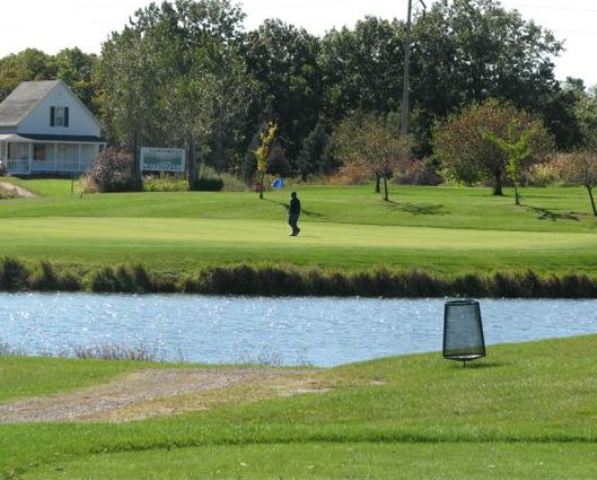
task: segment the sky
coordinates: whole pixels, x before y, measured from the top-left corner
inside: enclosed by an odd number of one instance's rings
[[[64,48],[78,47],[85,52],[99,53],[102,44],[112,31],[120,31],[137,8],[147,5],[152,2],[144,0],[3,0],[2,5],[2,24],[0,28],[0,57],[31,47],[53,54]],[[501,0],[505,7],[518,9],[523,17],[551,30],[559,40],[565,40],[566,51],[556,61],[556,76],[561,79],[571,76],[583,79],[587,85],[597,85],[597,63],[594,58],[597,45],[597,0]],[[353,26],[357,20],[367,15],[373,15],[385,18],[405,18],[408,0],[240,0],[246,15],[245,29],[255,29],[265,18],[279,18],[296,26],[301,26],[313,34],[321,35],[334,27]],[[435,0],[425,0],[429,6]]]

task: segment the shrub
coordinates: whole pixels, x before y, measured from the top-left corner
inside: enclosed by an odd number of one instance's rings
[[[157,291],[176,291],[176,289],[167,289],[159,290],[154,283],[150,276],[142,265],[130,266],[121,265],[114,269],[111,267],[105,267],[91,272],[86,279],[88,288],[93,292],[102,293],[145,293]]]
[[[214,192],[221,191],[224,186],[224,181],[220,178],[206,178],[202,177],[197,179],[193,182],[193,186],[192,191],[210,191]]]
[[[230,173],[224,172],[218,172],[213,168],[209,166],[203,166],[200,177],[204,178],[213,179],[218,179],[222,180],[223,184],[223,191],[246,191],[247,187],[243,180],[234,175]]]
[[[138,191],[142,190],[142,183],[139,176],[135,170],[135,162],[133,156],[129,153],[113,148],[109,148],[100,152],[87,172],[86,179],[89,188],[93,191],[105,193],[112,192]]]
[[[330,177],[330,183],[334,185],[360,185],[369,184],[371,176],[369,170],[364,166],[353,164],[349,164],[340,168],[337,173]]]
[[[442,184],[444,180],[436,170],[432,162],[423,160],[417,160],[404,164],[394,179],[395,184],[412,185],[421,185],[436,186]]]
[[[541,187],[551,185],[561,185],[566,184],[566,175],[565,169],[570,154],[561,153],[553,156],[549,159],[536,165],[532,166],[525,176],[526,183],[530,186],[536,186]]]
[[[119,292],[119,284],[113,269],[110,267],[105,267],[93,272],[89,275],[88,285],[91,292],[104,293],[114,293]]]
[[[26,266],[21,262],[17,260],[6,257],[1,259],[0,260],[0,290],[9,291],[25,290],[28,286],[28,280],[29,272]]]
[[[0,162],[0,177],[5,176],[6,176],[8,172],[7,173],[7,168],[5,164],[1,161]]]
[[[223,180],[224,184],[223,190],[230,192],[238,192],[247,191],[247,186],[241,179],[236,176],[226,172],[222,172],[219,177]]]
[[[458,296],[468,296],[476,298],[482,298],[490,295],[490,289],[486,278],[482,277],[479,275],[470,273],[456,278],[452,281],[451,294]]]
[[[188,190],[188,185],[186,179],[179,177],[169,175],[164,177],[152,176],[145,176],[143,179],[143,190],[149,192],[179,192]]]
[[[51,263],[45,261],[42,261],[39,267],[30,277],[28,283],[33,290],[40,291],[55,291],[60,290],[60,281]]]

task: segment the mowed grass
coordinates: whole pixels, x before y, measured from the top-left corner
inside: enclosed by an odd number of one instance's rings
[[[18,184],[48,193],[40,198],[2,201],[0,205],[0,238],[3,254],[28,259],[98,266],[117,263],[142,263],[150,268],[165,271],[192,271],[202,267],[245,262],[255,264],[281,264],[347,270],[364,270],[379,266],[400,269],[422,268],[432,273],[451,274],[474,271],[489,272],[506,269],[523,270],[531,268],[541,273],[593,273],[597,263],[597,219],[589,215],[584,192],[579,188],[525,189],[524,207],[515,207],[511,197],[495,198],[484,188],[426,187],[393,187],[392,202],[385,202],[372,192],[372,187],[297,186],[303,205],[302,232],[298,238],[289,238],[286,214],[288,192],[268,192],[263,202],[254,193],[153,193],[70,196],[70,180],[20,180]]]
[[[503,231],[495,230],[445,229],[418,227],[355,225],[327,222],[303,223],[303,235],[297,238],[288,238],[285,223],[265,220],[240,220],[147,218],[75,218],[4,219],[0,221],[3,254],[30,259],[97,265],[119,263],[141,263],[158,270],[192,271],[205,266],[242,263],[267,264],[282,263],[308,267],[339,268],[350,270],[365,270],[372,267],[407,268],[423,268],[431,272],[449,274],[461,271],[532,268],[546,273],[567,271],[593,273],[597,258],[597,235],[583,233]]]
[[[106,381],[115,376],[142,368],[143,364],[136,362],[119,361],[83,360],[10,356],[0,357],[0,402],[40,395],[44,395],[67,391],[92,385]]]
[[[241,478],[245,479],[302,478],[587,478],[594,478],[597,450],[597,380],[594,367],[597,360],[597,336],[491,347],[488,358],[465,367],[441,359],[438,353],[385,359],[324,370],[314,376],[334,387],[330,392],[223,405],[207,411],[124,424],[49,424],[0,426],[0,474],[26,478]],[[52,365],[59,373],[61,360]],[[214,394],[225,397],[226,390]]]
[[[308,479],[332,480],[337,479],[454,479],[504,479],[522,478],[534,480],[590,479],[592,474],[589,462],[597,462],[596,445],[578,444],[557,445],[520,443],[516,444],[495,443],[478,445],[445,443],[437,444],[387,444],[365,443],[328,444],[308,443],[299,446],[286,444],[235,446],[215,446],[168,450],[98,455],[68,463],[62,463],[24,475],[22,479],[39,480],[80,479],[140,480],[153,479],[251,479],[259,480]]]

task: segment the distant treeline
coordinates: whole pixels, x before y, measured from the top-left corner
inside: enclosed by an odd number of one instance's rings
[[[472,273],[446,277],[432,275],[422,271],[392,271],[381,268],[359,273],[322,271],[317,269],[301,269],[289,267],[239,265],[226,267],[208,267],[194,274],[151,272],[141,265],[93,268],[59,266],[46,262],[35,264],[25,263],[13,258],[2,258],[0,262],[0,291],[83,291],[101,293],[179,293],[216,295],[279,296],[308,296],[414,298],[447,297],[505,298],[597,298],[597,278],[579,274],[541,276],[530,270],[522,272],[498,272],[491,275]]]
[[[22,80],[62,78],[101,119],[105,133],[112,144],[135,152],[140,145],[162,145],[186,147],[199,162],[250,178],[256,169],[253,154],[265,124],[271,120],[278,125],[279,143],[286,157],[277,167],[281,174],[309,176],[328,173],[339,165],[330,146],[330,136],[344,118],[359,112],[400,118],[405,31],[404,21],[366,17],[353,27],[330,31],[320,38],[277,19],[266,20],[258,29],[247,32],[242,29],[244,14],[240,7],[226,0],[177,1],[151,5],[135,12],[127,26],[112,35],[103,45],[100,56],[86,54],[77,49],[67,49],[53,56],[31,49],[0,59],[0,100]],[[562,44],[553,34],[493,0],[443,0],[435,2],[424,15],[415,16],[412,38],[412,130],[418,157],[431,154],[434,127],[465,107],[492,98],[508,102],[540,118],[554,138],[558,150],[570,150],[584,143],[582,122],[588,108],[597,111],[595,91],[587,89],[579,79],[570,79],[562,85],[554,77],[554,60],[563,50]]]

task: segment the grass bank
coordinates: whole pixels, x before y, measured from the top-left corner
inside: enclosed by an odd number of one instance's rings
[[[497,272],[491,275],[472,273],[451,276],[433,275],[421,270],[394,271],[383,268],[375,268],[361,272],[352,272],[280,266],[239,265],[227,267],[206,267],[194,273],[179,272],[169,273],[148,270],[142,265],[90,268],[83,266],[67,266],[45,262],[37,264],[5,257],[0,259],[0,291],[83,291],[99,293],[180,293],[220,295],[273,296],[315,296],[409,298],[454,297],[503,298],[597,298],[597,278],[585,274],[539,275],[531,270],[520,272]]]
[[[488,358],[465,368],[441,359],[438,353],[385,359],[320,371],[317,377],[333,386],[330,392],[220,405],[208,411],[123,424],[82,424],[0,425],[0,478],[173,478],[208,478],[382,478],[592,478],[597,453],[597,388],[594,372],[597,336],[491,347]],[[81,360],[32,359],[29,364],[0,357],[0,375],[18,375],[37,363],[39,367],[50,361],[56,373],[53,382],[59,382],[61,368],[73,369]],[[35,384],[36,380],[23,375],[23,384]],[[95,365],[82,362],[90,372]],[[24,389],[35,395],[35,388],[28,386]],[[152,368],[146,363],[138,368]]]

